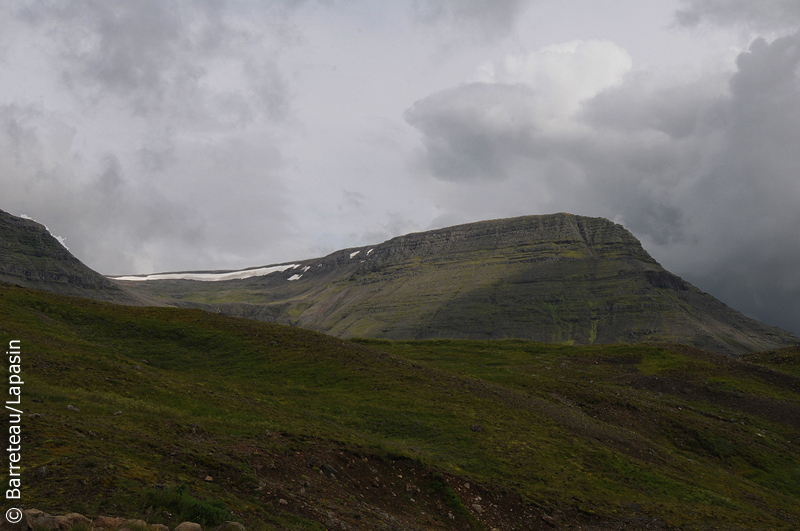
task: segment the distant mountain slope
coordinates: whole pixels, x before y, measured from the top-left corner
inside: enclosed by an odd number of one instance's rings
[[[141,304],[142,300],[100,274],[87,267],[71,254],[43,225],[31,220],[17,217],[0,210],[0,280],[26,287],[124,304]]]
[[[556,214],[479,222],[398,237],[381,244],[339,251],[320,259],[297,261],[270,275],[213,282],[165,279],[123,283],[132,290],[176,305],[202,307],[229,314],[305,327],[339,336],[402,339],[456,338],[475,339],[520,338],[546,342],[583,344],[672,340],[728,354],[774,349],[799,343],[800,339],[785,331],[750,319],[662,268],[627,229],[606,219]]]

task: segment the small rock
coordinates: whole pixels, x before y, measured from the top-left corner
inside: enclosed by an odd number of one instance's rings
[[[59,529],[59,523],[56,518],[46,513],[41,512],[35,513],[31,511],[26,511],[27,519],[31,528],[50,531],[55,531]]]
[[[273,462],[272,462],[268,465],[268,469],[273,470],[275,470],[277,468],[275,463]]]
[[[93,431],[91,430],[88,432],[90,436],[95,437],[96,435],[97,434]]]
[[[483,511],[483,507],[480,505],[476,503],[475,502],[472,506],[473,510],[478,513],[482,513]]]
[[[214,531],[245,531],[245,527],[241,523],[230,521],[226,521],[215,529]]]
[[[548,524],[554,527],[557,525],[557,520],[551,516],[545,514],[542,518],[543,522],[544,521]]]
[[[76,407],[71,404],[70,403],[67,407],[68,410],[76,412],[80,412],[80,410]]]
[[[206,476],[205,479],[206,482],[213,482],[213,477],[209,476]]]
[[[116,518],[104,516],[97,516],[93,522],[93,526],[95,530],[116,529],[122,527],[125,523],[125,519],[121,518]]]
[[[124,526],[130,529],[136,528],[139,529],[146,529],[148,524],[144,520],[138,519],[130,519],[125,522]]]
[[[484,428],[480,425],[472,425],[471,424],[470,429],[475,432],[480,432],[484,431]]]
[[[50,471],[44,466],[42,466],[36,470],[35,474],[38,479],[42,479],[49,475]]]
[[[150,528],[154,531],[170,531],[168,527],[166,525],[162,524],[150,524]]]
[[[202,531],[202,527],[199,524],[191,522],[183,522],[174,528],[174,531]]]
[[[455,520],[455,516],[451,513],[453,512],[448,512],[448,518],[451,520]]]
[[[283,506],[287,506],[289,502],[286,499],[280,498],[278,501],[279,504]]]
[[[302,495],[305,495],[306,493],[306,489],[302,487],[299,489],[299,493]]]
[[[464,486],[464,488],[469,489],[470,487],[470,483],[465,483]]]
[[[271,434],[270,430],[265,430],[265,436],[267,437],[271,436]]]
[[[321,470],[327,475],[332,477],[336,475],[336,470],[331,466],[327,464],[323,464],[325,465],[322,465]]]
[[[41,414],[37,413],[31,413],[33,414],[29,414],[29,418],[36,419],[41,418]]]
[[[380,486],[380,482],[378,478],[376,477],[375,477],[372,482],[372,485],[377,488],[381,487]]]
[[[91,528],[92,522],[90,519],[78,513],[69,513],[63,517],[70,523],[68,529],[71,529],[76,526],[81,524],[87,527],[87,528]]]
[[[117,411],[113,413],[114,416],[118,416],[122,414],[122,411]]]

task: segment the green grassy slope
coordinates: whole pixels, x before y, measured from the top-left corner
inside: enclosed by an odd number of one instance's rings
[[[129,289],[179,305],[203,307],[233,315],[306,327],[341,337],[365,337],[395,339],[461,338],[468,339],[522,338],[551,343],[584,344],[655,341],[672,341],[731,354],[780,348],[800,341],[788,332],[751,320],[663,269],[626,229],[605,219],[559,214],[482,222],[398,237],[378,245],[340,251],[320,259],[301,261],[296,269],[252,279],[218,282],[172,281],[124,282]]]
[[[150,522],[178,523],[174,488],[184,484],[212,522],[217,511],[257,529],[320,529],[337,519],[357,528],[378,528],[394,517],[398,528],[454,529],[479,528],[535,529],[545,525],[541,515],[556,514],[567,523],[636,529],[679,526],[683,529],[796,529],[800,518],[800,378],[777,370],[679,346],[560,346],[521,341],[346,341],[309,331],[192,310],[126,307],[0,285],[0,344],[21,339],[24,377],[24,503],[44,510],[141,516]],[[479,488],[485,510],[471,509]],[[325,477],[325,464],[334,467],[336,479]]]

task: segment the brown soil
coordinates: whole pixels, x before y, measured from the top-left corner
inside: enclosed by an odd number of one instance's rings
[[[286,446],[286,451],[266,452],[255,443],[242,443],[230,450],[250,461],[260,480],[258,489],[262,500],[279,512],[289,513],[324,525],[327,529],[404,530],[434,529],[473,530],[477,529],[510,531],[514,530],[567,529],[590,531],[613,530],[653,530],[668,529],[660,520],[636,514],[640,508],[631,503],[628,515],[615,518],[603,517],[582,512],[570,506],[540,507],[524,501],[520,495],[505,487],[478,484],[466,478],[445,474],[440,476],[459,498],[461,507],[455,506],[440,489],[435,488],[436,474],[420,463],[401,457],[393,458],[367,453],[362,450],[324,441],[310,441],[311,450],[296,451],[297,440],[286,434],[269,434],[271,448]],[[204,480],[207,474],[217,482],[228,483],[236,489],[237,478],[223,470],[198,470],[198,480]],[[247,515],[238,515],[247,527]]]

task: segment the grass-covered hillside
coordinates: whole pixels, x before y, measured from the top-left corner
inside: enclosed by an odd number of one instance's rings
[[[760,355],[747,362],[675,345],[558,346],[522,341],[345,341],[314,332],[193,310],[119,306],[3,285],[0,289],[0,345],[20,339],[23,371],[23,505],[51,512],[118,515],[172,525],[189,518],[209,526],[233,518],[253,529],[550,529],[554,527],[592,529],[797,529],[800,524],[800,383],[796,350]]]

